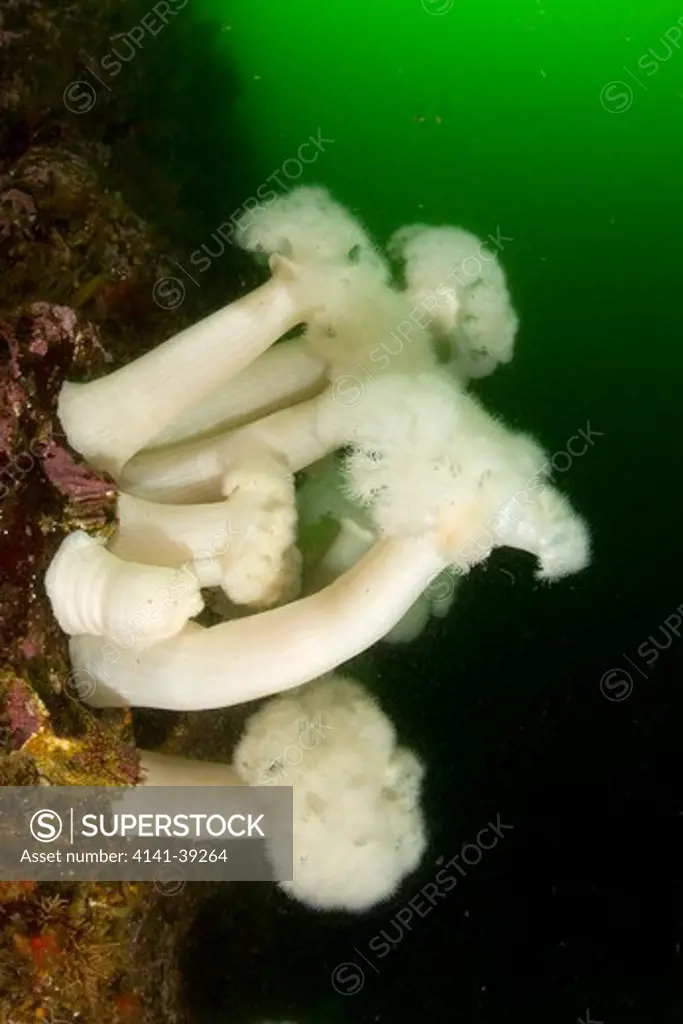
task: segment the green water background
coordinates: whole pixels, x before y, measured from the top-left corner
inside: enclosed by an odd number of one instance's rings
[[[606,700],[598,685],[606,669],[622,665],[681,602],[681,351],[683,54],[676,32],[683,9],[672,3],[616,0],[454,0],[327,0],[193,0],[144,53],[149,89],[139,100],[139,113],[153,124],[145,158],[183,181],[173,208],[161,210],[160,222],[189,255],[210,237],[313,134],[334,140],[296,183],[322,183],[363,219],[381,243],[400,225],[417,221],[458,224],[483,236],[500,231],[508,239],[501,257],[522,323],[514,361],[476,387],[489,409],[537,436],[550,453],[565,450],[568,438],[589,426],[601,436],[556,482],[592,525],[594,566],[578,578],[547,589],[534,583],[528,558],[503,551],[467,582],[449,618],[407,649],[375,651],[364,669],[408,742],[422,752],[429,766],[428,808],[433,844],[446,850],[477,830],[498,807],[522,823],[559,807],[576,814],[630,816],[627,793],[649,804],[665,799],[680,769],[656,760],[657,752],[680,749],[681,647],[672,642],[652,669],[637,661],[634,692],[623,704]],[[463,936],[465,907],[454,907],[379,980],[352,1004],[333,999],[324,1012],[342,1020],[376,1020],[377,1006],[396,1018],[488,1020],[472,994],[492,964],[511,989],[524,977],[535,994],[519,996],[526,1013],[492,1014],[491,1020],[561,1019],[542,979],[552,971],[518,922],[530,912],[511,895],[540,865],[537,843],[497,887],[494,861],[481,872],[497,894],[495,913],[482,897],[478,908],[491,948],[481,964]],[[216,906],[198,934],[192,992],[209,1019],[222,1020],[224,1004],[242,1021],[289,1012],[313,1023],[329,993],[329,969],[381,925],[388,909],[359,922],[313,918],[283,899],[262,929],[273,929],[268,954],[259,958],[251,909],[229,906],[222,924]],[[664,960],[630,948],[602,981],[606,1007],[643,976],[659,977]],[[198,284],[229,296],[255,275],[227,253]],[[583,925],[617,949],[632,919],[591,922],[588,904]],[[623,904],[633,904],[632,876],[613,880]],[[458,976],[433,972],[446,947]],[[235,950],[235,936],[254,933],[249,949]],[[649,772],[656,793],[639,788]],[[415,971],[431,985],[415,986]],[[655,951],[657,927],[647,933]]]
[[[144,103],[153,123],[173,123],[174,131],[148,143],[151,157],[181,175],[179,204],[186,216],[182,241],[189,252],[217,244],[210,235],[274,174],[287,181],[282,166],[311,135],[334,140],[296,183],[322,183],[363,218],[380,242],[403,223],[457,223],[485,237],[499,232],[507,238],[502,258],[522,324],[514,363],[480,387],[493,406],[555,450],[588,420],[607,437],[565,481],[590,514],[599,495],[601,515],[608,513],[606,482],[615,515],[603,542],[622,546],[627,538],[625,505],[646,506],[664,471],[675,488],[668,448],[679,434],[677,375],[682,371],[678,295],[681,270],[683,59],[676,33],[683,12],[673,3],[499,0],[481,5],[461,0],[334,0],[325,4],[304,0],[196,0],[181,11],[158,40],[146,44],[150,89]],[[219,260],[211,275],[223,273]]]

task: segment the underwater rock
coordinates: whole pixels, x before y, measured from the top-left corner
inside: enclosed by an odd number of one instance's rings
[[[103,360],[103,350],[95,330],[88,324],[81,325],[73,309],[38,301],[0,317],[0,575],[0,643],[6,659],[16,666],[28,652],[42,649],[44,637],[40,635],[39,622],[48,618],[35,607],[44,600],[40,583],[62,533],[73,525],[91,524],[102,527],[112,520],[115,491],[111,482],[78,465],[61,444],[55,410],[61,383],[65,378]]]
[[[0,316],[0,642],[4,660],[0,670],[0,782],[4,784],[101,785],[132,784],[138,779],[137,759],[125,714],[99,721],[70,694],[66,642],[53,620],[42,586],[43,574],[62,536],[76,525],[99,530],[112,520],[115,493],[112,483],[81,464],[62,445],[54,412],[62,379],[102,364],[104,353],[96,330],[68,307],[36,301]],[[66,886],[2,883],[0,887],[0,974],[8,979],[0,988],[0,1020],[39,1020],[77,1011],[86,1021],[85,1006],[98,1011],[103,994],[125,967],[124,943],[118,956],[111,948],[116,935],[122,935],[126,920],[141,904],[142,887],[112,886],[97,897],[100,908],[95,916],[87,907],[97,886],[87,885]]]
[[[78,527],[97,534],[113,528],[116,492],[111,480],[91,469],[67,447],[54,412],[63,380],[98,376],[156,344],[198,314],[190,307],[170,312],[154,305],[153,282],[169,270],[154,234],[110,183],[110,147],[102,142],[109,120],[120,120],[116,94],[99,96],[97,118],[77,118],[64,107],[64,86],[79,79],[92,54],[108,50],[112,9],[125,14],[126,0],[116,4],[91,0],[72,5],[50,0],[9,0],[0,16],[0,510],[0,785],[129,785],[138,782],[139,768],[130,713],[119,710],[96,712],[82,705],[71,677],[66,640],[54,620],[42,584],[45,570],[63,537]],[[0,882],[0,1022],[66,1021],[87,1024],[184,1024],[180,979],[176,952],[204,890],[197,885],[171,899],[148,883],[75,884]]]

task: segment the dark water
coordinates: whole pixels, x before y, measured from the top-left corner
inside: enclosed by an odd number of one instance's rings
[[[162,221],[190,255],[275,173],[292,184],[300,145],[313,137],[327,140],[295,181],[324,184],[359,213],[381,241],[402,224],[420,220],[460,224],[483,236],[500,231],[507,239],[502,257],[522,326],[514,362],[476,388],[488,406],[559,454],[581,429],[592,438],[583,455],[558,460],[558,484],[592,525],[593,566],[576,579],[547,588],[535,584],[527,558],[500,552],[466,583],[450,615],[407,648],[377,650],[364,671],[407,743],[420,751],[428,765],[427,805],[432,841],[423,865],[390,903],[362,917],[312,914],[278,894],[246,885],[208,906],[189,940],[186,958],[188,993],[199,1022],[247,1024],[271,1017],[307,1024],[452,1020],[462,1024],[593,1020],[616,1024],[683,1021],[681,983],[681,698],[683,577],[681,560],[683,55],[680,46],[683,9],[667,2],[610,0],[363,0],[195,1],[145,52],[149,87],[138,103],[151,128],[144,145],[149,163],[172,168],[183,181],[174,210],[161,211]],[[409,902],[452,856],[498,816],[510,829],[424,917],[408,917]],[[228,256],[205,277],[235,291],[234,271]],[[386,954],[382,931],[395,943]]]

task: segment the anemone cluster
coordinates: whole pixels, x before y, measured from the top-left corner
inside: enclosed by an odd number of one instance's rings
[[[496,253],[460,228],[416,225],[398,230],[383,256],[358,221],[320,188],[302,188],[244,214],[236,235],[242,247],[268,259],[270,278],[265,284],[113,373],[88,383],[64,383],[57,411],[68,442],[94,469],[111,475],[118,489],[116,531],[105,539],[77,530],[63,541],[44,580],[57,621],[67,634],[81,697],[93,706],[139,706],[191,711],[274,698],[249,719],[232,766],[179,762],[148,751],[141,754],[149,785],[187,781],[294,786],[295,879],[282,885],[292,896],[318,907],[361,910],[390,895],[422,856],[426,836],[420,808],[421,765],[413,754],[397,745],[392,724],[359,684],[332,673],[382,638],[409,640],[420,632],[430,614],[446,614],[458,580],[500,546],[517,547],[537,559],[537,578],[552,581],[583,569],[589,561],[588,528],[547,479],[545,454],[533,439],[510,431],[467,392],[468,382],[511,360],[518,323]],[[300,725],[317,717],[329,727],[316,744],[304,748]],[[282,773],[283,749],[302,748],[301,762]],[[210,607],[219,621],[204,625],[203,608]]]

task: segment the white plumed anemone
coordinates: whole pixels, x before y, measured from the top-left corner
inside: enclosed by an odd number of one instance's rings
[[[358,223],[322,189],[302,189],[245,213],[237,226],[237,239],[246,248],[268,253],[272,277],[266,284],[185,330],[123,368],[87,384],[65,383],[59,396],[58,415],[70,445],[94,465],[117,477],[125,463],[168,427],[174,421],[234,377],[295,326],[322,318],[327,322],[346,307],[356,279],[387,272]]]
[[[189,564],[197,576],[202,587],[221,587],[233,603],[261,607],[277,603],[283,596],[292,597],[292,553],[296,540],[296,518],[293,477],[286,473],[258,478],[252,473],[252,487],[243,477],[228,498],[214,503],[182,505],[169,505],[150,502],[124,493],[119,494],[117,505],[117,529],[108,546],[110,551],[125,560],[178,568]]]
[[[368,386],[363,404],[347,429],[354,442],[345,469],[352,496],[370,511],[377,529],[386,536],[429,536],[454,565],[463,571],[488,557],[494,547],[512,546],[533,554],[539,562],[536,578],[552,580],[583,569],[590,560],[588,528],[567,503],[546,481],[550,464],[535,441],[511,432],[488,415],[482,406],[445,374],[425,374],[412,379],[387,376]]]
[[[256,461],[260,463],[262,476],[272,475],[276,481],[283,473],[294,474],[345,444],[344,406],[336,404],[336,419],[327,414],[325,421],[327,434],[321,434],[318,429],[319,404],[329,392],[281,410],[235,430],[182,444],[172,448],[142,452],[126,465],[120,483],[127,491],[149,500],[170,503],[215,501],[229,489],[238,485]]]
[[[382,277],[388,277],[388,269],[359,221],[346,209],[334,200],[326,189],[316,186],[298,188],[272,202],[266,202],[245,213],[237,224],[236,238],[240,246],[249,251],[271,255],[275,253],[303,264],[312,265],[343,264],[348,267],[359,266],[373,267]]]
[[[326,296],[325,309],[308,321],[301,340],[312,355],[324,360],[328,380],[333,384],[344,376],[357,374],[361,363],[365,374],[378,372],[391,365],[393,372],[416,372],[436,365],[431,339],[426,329],[426,317],[414,316],[407,298],[391,286],[389,268],[361,226],[345,210],[333,203],[324,190],[301,188],[276,204],[257,209],[240,240],[246,247],[287,256],[292,248],[315,246],[308,259],[338,259],[345,254],[351,262],[336,302],[333,295]]]
[[[68,536],[61,544],[45,575],[45,588],[55,616],[61,628],[71,636],[86,634],[97,638],[101,646],[101,637],[110,638],[127,650],[138,652],[149,645],[176,635],[192,617],[199,614],[203,607],[197,576],[186,566],[180,569],[159,567],[122,560],[105,549],[105,539],[92,537],[79,529]]]
[[[269,702],[250,718],[235,752],[233,767],[249,785],[284,785],[293,787],[294,833],[294,880],[278,883],[290,896],[312,907],[325,910],[363,911],[392,896],[403,879],[418,865],[426,845],[425,828],[419,801],[424,768],[411,751],[397,746],[394,727],[373,698],[358,683],[334,675]],[[292,757],[289,751],[300,751],[300,756]]]
[[[391,286],[388,266],[360,225],[345,210],[333,203],[324,190],[303,188],[295,191],[285,200],[256,210],[240,240],[246,247],[287,256],[292,247],[315,245],[308,259],[338,259],[345,253],[351,262],[337,302],[327,295],[324,311],[309,320],[301,340],[307,347],[311,355],[324,360],[328,380],[333,384],[341,377],[358,372],[359,362],[372,374],[391,365],[393,371],[411,372],[432,367],[436,362],[424,315],[411,318],[411,307],[405,296]],[[318,228],[319,219],[328,232]]]
[[[485,376],[493,371],[498,364],[511,360],[519,320],[512,307],[503,271],[497,258],[476,236],[460,228],[414,225],[398,230],[388,245],[393,256],[405,263],[406,290],[415,306],[424,310],[436,334],[449,342],[453,369],[464,380]]]
[[[361,912],[390,897],[404,878],[417,866],[427,844],[420,799],[424,767],[411,751],[397,746],[395,728],[376,702],[356,681],[330,675],[268,702],[249,718],[230,764],[188,759],[140,750],[141,783],[148,786],[291,786],[293,790],[293,879],[278,883],[291,897],[317,909]]]
[[[186,711],[229,706],[269,696],[303,684],[331,671],[373,645],[395,626],[446,563],[444,555],[429,541],[417,538],[382,539],[352,568],[319,592],[273,609],[204,628],[192,621],[177,635],[138,652],[88,635],[73,636],[69,646],[74,669],[89,678],[87,702],[96,706],[143,706]]]
[[[140,785],[168,787],[184,786],[244,786],[244,781],[235,771],[231,765],[216,762],[185,758],[137,748],[141,772]]]
[[[365,275],[355,282],[346,309],[326,321],[323,317],[308,325],[303,336],[311,351],[326,362],[329,382],[336,386],[340,402],[352,402],[355,391],[362,392],[364,381],[384,371],[411,373],[437,368],[437,359],[433,340],[427,328],[428,317],[413,309],[406,296],[392,289],[381,279]]]
[[[349,432],[366,408],[364,389],[377,378],[362,372],[363,363],[356,364],[356,358],[379,359],[375,368],[378,374],[404,375],[408,383],[415,373],[439,372],[426,330],[412,321],[406,321],[405,333],[396,348],[382,347],[382,332],[365,334],[359,325],[357,334],[353,328],[357,322],[352,311],[338,322],[339,333],[332,345],[341,340],[341,347],[337,353],[329,352],[328,374],[335,382],[317,396],[283,409],[236,429],[164,449],[141,452],[125,466],[120,482],[124,489],[140,497],[166,503],[212,501],[219,497],[224,478],[238,471],[244,457],[255,451],[296,473],[314,464],[354,439]],[[440,418],[417,402],[414,414],[439,428]],[[408,416],[406,409],[387,409],[387,418]],[[379,326],[386,332],[398,323],[391,317]],[[395,294],[389,298],[404,308],[404,301]],[[374,351],[366,349],[370,339],[378,343]],[[373,311],[366,310],[371,325]]]
[[[302,336],[285,340],[267,351],[226,384],[207,396],[206,400],[177,417],[147,445],[148,449],[162,448],[233,429],[306,399],[321,391],[327,386],[326,365],[322,358],[316,355]]]
[[[297,507],[300,526],[304,536],[310,530],[317,539],[316,527],[326,522],[334,524],[334,530],[330,530],[330,544],[317,553],[317,557],[303,580],[303,593],[312,593],[322,588],[354,566],[377,542],[378,532],[368,511],[357,501],[351,500],[341,464],[334,456],[312,467],[305,480],[297,491]],[[391,643],[409,643],[423,632],[432,616],[443,618],[450,610],[456,590],[456,579],[451,570],[438,574],[403,617],[381,640]],[[305,563],[307,554],[304,549],[302,553]]]

